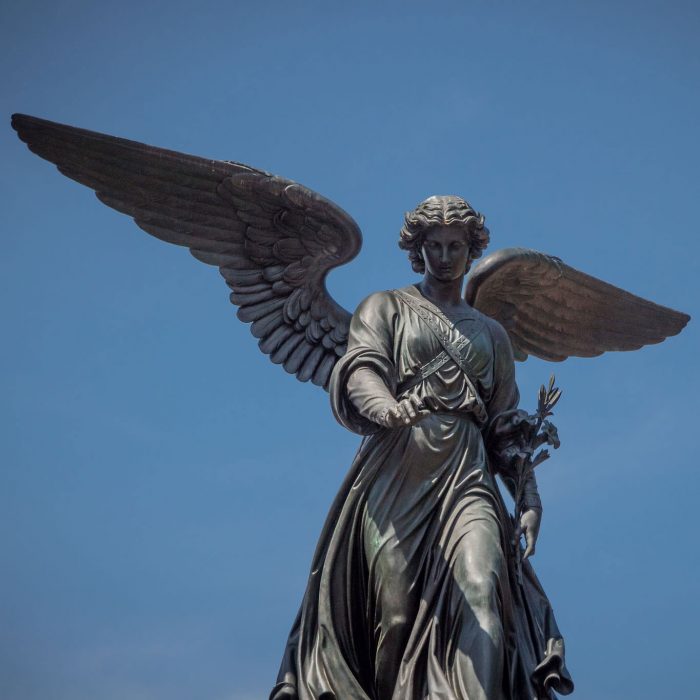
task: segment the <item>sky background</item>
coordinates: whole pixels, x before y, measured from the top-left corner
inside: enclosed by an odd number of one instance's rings
[[[700,180],[700,9],[696,2],[255,2],[23,1],[0,6],[0,105],[6,128],[0,130],[0,182],[2,343],[0,350],[0,698],[11,700],[252,700],[267,697],[305,585],[310,560],[325,514],[360,441],[334,422],[323,390],[299,383],[269,362],[235,314],[221,276],[180,249],[155,240],[28,151],[9,128],[10,113],[23,112],[206,157],[238,160],[301,182],[342,205],[365,232],[360,257],[329,278],[331,294],[350,311],[366,294],[417,280],[396,241],[404,212],[432,193],[458,193],[486,215],[494,249],[518,245],[558,255],[571,265],[700,319],[697,208]],[[680,336],[644,350],[552,365],[535,359],[517,367],[524,408],[534,408],[537,387],[554,371],[565,394],[556,412],[563,446],[538,472],[545,513],[535,566],[556,610],[580,700],[641,700],[696,696],[700,678],[697,660],[700,478],[697,459],[698,323],[694,320]]]

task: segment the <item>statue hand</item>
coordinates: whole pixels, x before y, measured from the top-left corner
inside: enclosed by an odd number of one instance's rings
[[[410,396],[396,403],[385,411],[380,422],[384,427],[391,428],[397,428],[414,424],[430,413],[430,412],[417,397]]]
[[[523,555],[524,558],[534,555],[542,517],[542,512],[540,509],[530,508],[522,514],[519,525],[516,530],[516,542],[519,542],[521,534],[525,536],[526,544],[526,548]]]

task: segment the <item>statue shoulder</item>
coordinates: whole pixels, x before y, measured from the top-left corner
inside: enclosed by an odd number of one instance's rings
[[[398,301],[395,294],[390,290],[376,291],[362,300],[355,311],[354,316],[359,316],[364,317],[373,315],[386,316],[394,314],[398,307]]]
[[[501,323],[491,316],[487,315],[478,309],[474,309],[489,330],[494,345],[507,347],[512,352],[512,346],[508,332]]]

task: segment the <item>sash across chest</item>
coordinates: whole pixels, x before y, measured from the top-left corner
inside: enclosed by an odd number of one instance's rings
[[[461,336],[457,341],[453,341],[432,312],[403,290],[393,290],[394,295],[418,315],[442,347],[443,351],[430,361],[419,368],[414,376],[399,385],[396,390],[400,394],[412,388],[440,369],[450,360],[454,361],[464,374],[465,380],[475,399],[476,405],[474,412],[477,418],[484,424],[489,418],[484,404],[475,387],[470,375],[473,371],[467,358],[462,354],[462,350],[471,344],[471,340],[466,336]]]

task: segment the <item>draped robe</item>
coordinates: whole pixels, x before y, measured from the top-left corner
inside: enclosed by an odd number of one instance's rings
[[[399,291],[372,294],[356,309],[351,325],[347,352],[337,363],[331,381],[331,404],[337,420],[348,429],[365,436],[351,468],[329,512],[313,560],[306,592],[288,641],[271,700],[551,700],[553,689],[565,695],[574,689],[565,664],[563,643],[548,601],[527,561],[520,582],[515,574],[513,558],[513,523],[505,508],[495,480],[498,473],[510,489],[514,478],[501,454],[509,447],[499,424],[514,413],[519,399],[508,335],[498,323],[473,309],[454,323],[411,286]],[[414,425],[387,430],[376,423],[377,395],[356,381],[358,370],[371,371],[397,400],[414,394],[431,413]],[[425,367],[445,349],[415,309],[400,298],[406,293],[460,349],[462,369],[451,358],[426,377]],[[539,501],[533,476],[526,487],[526,503],[537,508]]]

